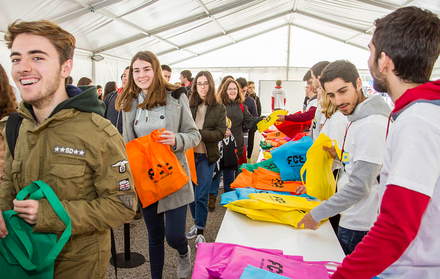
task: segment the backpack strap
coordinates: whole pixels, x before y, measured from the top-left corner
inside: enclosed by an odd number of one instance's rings
[[[171,93],[172,97],[176,99],[179,99],[182,93],[187,94],[187,91],[185,87],[180,87],[182,88],[177,89]]]
[[[7,120],[6,127],[6,138],[13,160],[14,158],[14,154],[16,142],[19,134],[19,130],[22,122],[23,120],[22,116],[17,112],[12,112],[9,116]]]

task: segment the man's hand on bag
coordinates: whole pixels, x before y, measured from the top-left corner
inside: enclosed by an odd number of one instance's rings
[[[4,238],[8,233],[2,214],[2,210],[0,210],[0,238]]]
[[[299,185],[295,191],[295,194],[300,195],[306,193],[306,187],[304,185],[300,185],[300,187]]]
[[[333,146],[329,148],[325,146],[323,146],[323,149],[328,152],[333,159],[334,159],[338,156],[337,155],[336,151],[335,146]]]
[[[15,199],[13,202],[14,207],[14,211],[18,213],[18,216],[28,223],[28,224],[32,225],[36,224],[38,215],[38,211],[39,203],[37,200],[29,200],[19,201]]]
[[[318,228],[319,222],[316,222],[313,218],[309,211],[298,224],[298,228],[300,228],[304,223],[304,228],[306,229],[310,229],[315,230]]]
[[[159,143],[166,145],[175,146],[176,144],[176,139],[174,134],[172,131],[164,130],[161,135],[159,135],[160,138],[164,138],[162,140],[158,140]]]
[[[277,115],[278,117],[277,121],[282,122],[286,121],[285,120],[285,116],[283,115]]]

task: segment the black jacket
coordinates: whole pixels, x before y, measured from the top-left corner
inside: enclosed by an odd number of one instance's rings
[[[253,95],[249,95],[248,93],[248,95],[255,100],[256,105],[257,109],[257,112],[258,116],[261,116],[261,105],[260,98],[254,93]]]
[[[218,142],[224,138],[226,131],[226,110],[225,106],[221,103],[217,103],[216,105],[208,106],[206,113],[204,122],[203,129],[199,130],[203,141],[206,147],[208,160],[209,164],[216,162],[220,157]],[[190,108],[194,121],[199,106],[194,106]]]
[[[238,158],[243,157],[243,152],[244,140],[242,128],[244,124],[248,129],[256,128],[256,124],[265,117],[253,117],[249,112],[245,104],[244,106],[243,104],[244,110],[243,112],[240,105],[237,101],[232,101],[232,104],[226,105],[227,117],[232,121],[232,126],[231,131],[235,138],[237,145],[238,154],[237,152]]]

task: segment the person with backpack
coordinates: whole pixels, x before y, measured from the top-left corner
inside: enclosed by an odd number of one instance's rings
[[[148,135],[157,129],[165,128],[160,137],[159,143],[170,146],[176,157],[190,179],[182,188],[152,204],[142,208],[143,216],[148,231],[150,264],[152,279],[162,278],[165,254],[164,247],[165,236],[168,244],[179,252],[177,274],[179,278],[186,278],[191,273],[191,261],[190,250],[185,233],[187,205],[194,201],[194,196],[189,167],[185,153],[187,149],[197,146],[200,142],[201,136],[192,117],[185,89],[167,82],[162,72],[159,61],[155,54],[149,51],[141,51],[134,56],[130,64],[128,82],[115,102],[116,109],[122,111],[123,123],[123,137],[126,143],[140,137]]]
[[[240,90],[239,84],[234,79],[228,79],[223,85],[217,95],[218,95],[219,101],[226,106],[227,117],[230,119],[232,125],[231,129],[227,129],[225,137],[228,137],[232,134],[235,139],[237,147],[237,154],[238,158],[242,157],[244,153],[244,139],[242,126],[244,126],[249,129],[256,128],[257,123],[264,119],[264,116],[256,117],[252,116],[245,105],[243,105],[244,97]],[[218,192],[221,174],[223,173],[223,179],[224,191],[227,192],[231,191],[230,185],[234,180],[236,176],[236,171],[239,169],[237,164],[237,168],[220,170],[220,172],[211,184],[210,197],[210,207],[215,207],[215,203]]]

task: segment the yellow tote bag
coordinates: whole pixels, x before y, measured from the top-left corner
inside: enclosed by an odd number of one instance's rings
[[[255,209],[251,209],[234,205],[233,203],[230,203],[223,206],[227,207],[233,211],[246,215],[249,218],[256,221],[264,221],[278,223],[284,223],[271,215],[261,210]]]
[[[249,195],[250,200],[254,201],[258,201],[263,203],[267,206],[272,207],[269,209],[276,209],[285,211],[290,210],[300,210],[309,211],[322,203],[318,201],[308,200],[304,197],[284,195],[280,195],[264,193],[254,193]]]
[[[336,182],[331,169],[333,163],[333,159],[328,152],[323,149],[323,146],[330,148],[333,142],[336,149],[337,154],[341,153],[336,142],[331,140],[328,136],[323,133],[322,132],[307,152],[307,158],[306,162],[301,169],[301,178],[304,185],[306,186],[307,194],[316,198],[322,201],[327,200],[335,193],[336,186]],[[304,183],[304,172],[306,172],[306,178]]]
[[[275,123],[278,119],[279,118],[278,115],[287,115],[289,111],[285,110],[277,110],[273,112],[267,117],[261,121],[257,123],[257,127],[260,133],[264,132],[267,129]]]

